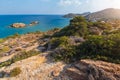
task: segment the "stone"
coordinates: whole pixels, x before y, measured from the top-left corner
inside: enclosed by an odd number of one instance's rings
[[[60,71],[59,70],[55,70],[51,73],[52,75],[52,76],[56,77],[60,75]]]

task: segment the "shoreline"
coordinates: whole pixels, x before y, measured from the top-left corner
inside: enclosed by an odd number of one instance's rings
[[[16,34],[21,36],[24,35],[34,33],[32,34],[37,33],[45,33],[55,29],[61,29],[63,28],[59,28],[58,27],[45,31],[39,31],[41,30],[30,32],[25,33],[19,34],[21,33],[15,33],[11,35],[9,35],[5,37],[0,37],[0,39],[2,39],[15,36]],[[11,27],[10,26],[10,28],[11,28]]]

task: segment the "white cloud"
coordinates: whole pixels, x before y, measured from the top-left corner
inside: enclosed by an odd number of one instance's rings
[[[89,8],[93,11],[101,10],[107,8],[120,8],[120,0],[88,0],[87,2],[87,6],[89,6]]]
[[[80,6],[82,4],[80,0],[60,0],[59,3],[60,6]]]
[[[58,0],[57,2],[57,6],[59,2],[59,4],[58,8],[59,8],[58,12],[67,13],[78,13],[87,12],[91,11],[89,12],[94,12],[102,10],[108,8],[116,8],[120,9],[120,0]]]

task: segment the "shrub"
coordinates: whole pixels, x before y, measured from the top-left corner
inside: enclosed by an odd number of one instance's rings
[[[1,50],[0,48],[0,53],[7,52],[11,49],[7,46],[4,46]]]
[[[110,62],[119,63],[120,63],[120,52],[119,54],[120,50],[120,35],[118,34],[111,34],[113,35],[103,36],[99,36],[93,35],[95,36],[89,36],[86,41],[77,46],[65,45],[65,47],[57,47],[57,49],[54,53],[54,55],[52,55],[55,59],[56,60],[62,60],[66,62],[70,62],[82,59],[88,59],[101,60]],[[64,42],[63,44],[65,44]]]
[[[61,46],[62,47],[66,47],[64,46],[69,45],[69,38],[65,36],[57,38],[52,38],[50,42],[48,43],[51,44],[52,48],[53,49],[54,49]]]
[[[10,77],[15,77],[21,73],[21,69],[18,67],[15,68],[10,71]]]
[[[0,43],[3,43],[4,41],[4,39],[0,39]]]
[[[20,37],[20,34],[16,33],[16,34],[9,36],[3,39],[5,39],[6,40],[10,38],[15,38]]]
[[[88,54],[90,55],[93,54],[93,53],[97,55],[97,54],[101,54],[104,53],[104,54],[108,52],[114,45],[114,42],[113,41],[104,39],[102,36],[93,36],[89,37],[89,39],[81,45],[80,45],[82,49],[81,51],[84,51],[82,53],[89,55]]]
[[[10,50],[11,49],[7,46],[4,46],[2,50],[4,51],[2,52],[6,52]]]
[[[77,56],[87,58],[88,55],[90,57],[88,58],[102,60],[112,62],[118,63],[118,59],[120,61],[119,57],[120,59],[120,52],[119,54],[120,50],[119,47],[120,49],[120,37],[117,37],[117,35],[115,39],[115,35],[111,35],[113,36],[92,36],[89,38],[88,39],[88,40],[83,43],[82,44],[78,46],[77,53],[79,53],[79,55]]]
[[[108,23],[104,23],[97,21],[99,22],[94,22],[92,26],[95,26],[103,30],[105,29],[108,30],[112,29],[112,25]]]
[[[86,18],[80,16],[78,17],[73,18],[70,22],[70,25],[62,29],[58,32],[53,35],[54,37],[67,36],[79,36],[84,37],[88,35],[88,27],[87,29],[88,25],[88,22],[84,19]]]
[[[17,55],[13,57],[11,61],[15,62],[18,61],[25,59],[29,57],[34,56],[38,54],[40,54],[40,52],[31,50],[32,51],[25,52],[25,51],[20,54]]]
[[[52,52],[52,56],[55,60],[56,61],[60,61],[61,60],[67,63],[71,62],[76,61],[76,51],[75,46],[67,46],[63,48],[59,48],[55,51],[54,52],[53,54]]]
[[[80,16],[78,16],[76,17],[71,20],[70,21],[70,25],[73,26],[79,26],[80,21],[81,22],[83,22],[87,23],[87,21],[84,17]]]
[[[66,47],[61,47],[63,48],[55,52],[57,53],[56,55],[58,56],[55,56],[58,61],[58,59],[62,60],[67,61],[73,60],[71,59],[77,60],[85,58],[93,59],[98,60],[102,60],[116,63],[120,63],[120,34],[119,30],[111,32],[112,27],[114,27],[111,23],[105,22],[99,22],[101,21],[94,22],[90,22],[86,21],[83,17],[75,17],[70,21],[70,25],[62,29],[58,32],[53,35],[53,37],[58,37],[52,39],[52,44],[56,47],[54,48],[59,48],[61,44],[65,46]],[[69,45],[69,40],[63,39],[64,40],[60,40],[60,36],[61,37],[63,36],[78,36],[82,37],[87,40],[86,41],[77,46],[77,45],[73,47],[74,46]],[[90,29],[92,29],[92,28],[98,33],[96,34],[92,34],[90,33]],[[100,35],[102,36],[99,36]]]

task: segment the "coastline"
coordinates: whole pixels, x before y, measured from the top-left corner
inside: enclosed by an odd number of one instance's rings
[[[1,22],[0,27],[1,28],[3,29],[0,29],[0,38],[3,38],[17,33],[21,34],[25,34],[29,32],[33,32],[40,31],[45,32],[49,30],[53,29],[57,27],[58,28],[62,28],[68,25],[69,23],[69,19],[64,18],[60,15],[0,15],[0,24]],[[40,23],[41,24],[35,25],[32,27],[27,27],[19,29],[15,29],[14,27],[14,29],[7,27],[10,25],[14,23],[22,23],[29,24],[31,22],[34,21],[39,21]]]

